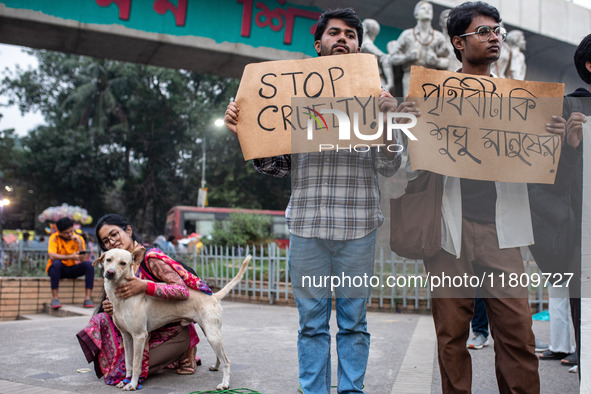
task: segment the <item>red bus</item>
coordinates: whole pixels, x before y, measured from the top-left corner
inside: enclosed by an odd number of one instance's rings
[[[285,211],[273,210],[258,210],[230,208],[198,207],[194,206],[174,206],[168,211],[165,226],[164,234],[167,239],[170,234],[174,236],[175,240],[185,238],[193,233],[199,233],[203,238],[211,234],[214,228],[214,223],[218,221],[228,221],[231,213],[249,213],[269,216],[271,219],[271,237],[280,247],[285,248],[289,243],[289,232],[286,221],[285,215]]]

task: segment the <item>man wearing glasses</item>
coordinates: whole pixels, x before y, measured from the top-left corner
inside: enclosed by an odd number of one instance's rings
[[[82,307],[89,308],[95,307],[91,297],[94,280],[94,268],[88,258],[86,251],[84,239],[79,235],[75,233],[73,228],[74,222],[70,219],[66,217],[58,220],[56,224],[58,231],[50,236],[48,246],[48,252],[49,260],[47,264],[46,271],[50,277],[52,294],[51,309],[57,309],[62,306],[58,298],[58,292],[59,282],[61,278],[75,278],[85,275],[86,292],[85,299]],[[113,238],[119,237],[114,233]]]
[[[445,176],[442,206],[442,249],[434,256],[424,261],[426,269],[431,277],[469,277],[487,274],[512,276],[524,274],[524,268],[520,247],[533,244],[533,237],[527,184],[475,180]],[[494,342],[496,377],[500,393],[540,393],[538,359],[534,353],[535,341],[526,287],[514,287],[483,281],[480,293],[485,302]],[[472,368],[470,355],[466,345],[470,330],[470,322],[473,316],[475,288],[468,285],[449,285],[433,290],[431,302],[438,344],[438,358],[443,393],[471,393]],[[501,19],[497,8],[482,2],[468,2],[451,9],[447,23],[448,31],[456,56],[462,63],[459,73],[490,77],[492,63],[499,59],[506,33],[500,25]],[[553,116],[553,122],[546,125],[546,132],[564,135],[565,120],[558,116]],[[409,100],[399,106],[398,111],[419,114],[414,102]]]

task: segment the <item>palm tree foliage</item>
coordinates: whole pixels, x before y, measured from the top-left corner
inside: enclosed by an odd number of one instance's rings
[[[195,205],[201,178],[203,140],[207,143],[207,183],[210,205],[249,208],[284,209],[289,193],[289,180],[278,180],[255,173],[251,164],[243,160],[237,138],[226,130],[213,127],[214,119],[223,117],[228,100],[236,93],[238,81],[234,79],[179,70],[71,55],[41,50],[30,50],[40,63],[37,69],[19,70],[14,74],[5,74],[0,91],[24,112],[40,110],[47,124],[32,130],[26,137],[18,138],[6,131],[2,136],[13,142],[10,149],[12,159],[18,157],[18,166],[11,160],[0,160],[0,180],[20,185],[35,196],[35,206],[23,208],[33,215],[45,206],[67,203],[84,207],[96,218],[108,212],[118,212],[127,216],[143,234],[150,235],[161,233],[167,210],[174,205]]]

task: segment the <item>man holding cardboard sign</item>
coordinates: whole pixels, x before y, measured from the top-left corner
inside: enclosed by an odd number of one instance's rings
[[[291,197],[286,213],[290,230],[290,274],[300,318],[298,342],[299,379],[303,393],[329,393],[331,385],[330,337],[329,324],[333,289],[336,293],[336,309],[339,331],[336,336],[339,360],[338,392],[361,393],[368,359],[370,336],[367,331],[366,304],[371,289],[367,286],[357,287],[340,283],[341,277],[362,278],[373,274],[376,234],[376,229],[384,222],[379,203],[380,196],[377,178],[378,172],[387,176],[393,175],[400,165],[400,153],[373,148],[366,150],[336,150],[284,155],[267,158],[255,158],[254,165],[259,172],[280,177],[289,176],[293,172]],[[358,53],[363,34],[361,21],[352,9],[337,9],[323,14],[319,19],[315,36],[315,49],[320,57],[335,55]],[[224,120],[228,129],[241,135],[238,104],[231,102],[228,106]],[[386,91],[382,91],[376,101],[380,111],[395,111],[397,101]],[[373,90],[379,92],[379,77]],[[365,75],[361,75],[361,81],[367,83]]]
[[[495,345],[497,382],[500,392],[540,393],[538,360],[534,352],[534,340],[526,280],[518,282],[526,276],[519,247],[533,244],[533,237],[527,187],[527,183],[505,182],[479,176],[469,178],[450,174],[440,168],[433,170],[449,175],[443,178],[441,250],[432,257],[425,259],[424,263],[431,280],[432,294],[432,310],[438,341],[438,355],[443,393],[470,393],[472,380],[471,358],[466,346],[470,330],[469,325],[473,316],[475,291],[477,287],[485,301]],[[461,108],[456,104],[470,93],[479,93],[475,86],[486,87],[491,78],[491,64],[499,58],[506,35],[497,9],[483,2],[466,2],[452,9],[447,22],[449,35],[457,58],[462,62],[462,69],[454,76],[459,83],[434,95],[440,99],[439,104],[453,105],[456,111]],[[458,148],[455,164],[461,159],[482,161],[479,156],[469,157],[468,139],[480,141],[477,127],[489,127],[490,121],[482,117],[500,116],[501,112],[479,110],[484,99],[480,98],[462,108],[479,114],[472,116],[478,126],[453,131],[449,130],[460,123],[445,123],[446,130],[436,136],[444,136],[447,131],[454,137],[449,146],[462,140],[465,146]],[[401,105],[397,111],[417,114],[417,106],[424,113],[434,114],[433,108],[417,97],[426,97],[428,92],[413,90],[412,78],[410,99]],[[564,136],[565,122],[559,115],[541,123],[548,133]],[[414,143],[417,150],[427,149],[425,138]],[[463,122],[462,114],[456,114],[453,122]],[[411,167],[416,156],[409,148]],[[454,97],[441,97],[451,91]],[[449,156],[451,148],[442,152]],[[458,171],[457,164],[451,171]]]

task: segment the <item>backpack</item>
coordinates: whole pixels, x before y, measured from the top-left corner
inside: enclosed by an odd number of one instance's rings
[[[426,259],[435,256],[441,249],[441,226],[443,183],[443,176],[426,170],[414,180],[409,181],[404,194],[398,198],[390,200],[391,215],[390,228],[390,248],[399,256],[411,259]]]

